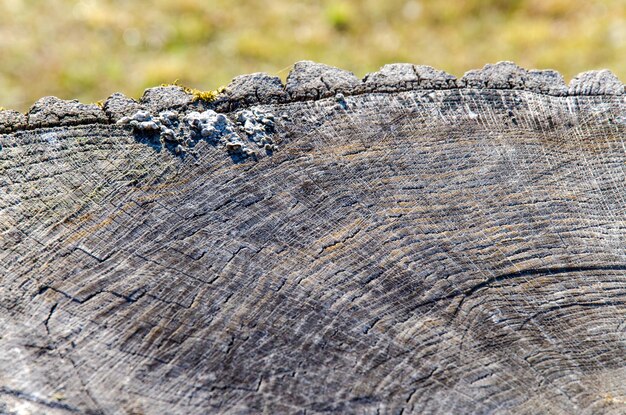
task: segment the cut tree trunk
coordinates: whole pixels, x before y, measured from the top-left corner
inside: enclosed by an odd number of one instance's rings
[[[178,414],[237,413],[480,414],[626,414],[626,97],[623,84],[608,71],[586,72],[566,86],[558,72],[525,70],[506,62],[471,71],[460,80],[428,67],[394,63],[360,81],[352,73],[310,62],[299,62],[284,84],[264,73],[238,77],[211,103],[178,86],[151,88],[138,102],[116,93],[101,107],[47,97],[37,102],[27,114],[0,111],[0,414]]]

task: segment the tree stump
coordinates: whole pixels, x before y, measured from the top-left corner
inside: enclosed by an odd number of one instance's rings
[[[608,71],[586,72],[567,85],[557,72],[524,70],[507,61],[456,78],[430,67],[405,64],[388,65],[361,80],[348,72],[311,62],[296,63],[285,84],[265,73],[238,77],[211,103],[178,86],[152,88],[138,102],[116,93],[101,107],[47,97],[37,102],[26,115],[11,111],[0,111],[0,414],[165,414],[249,413],[468,414],[624,414],[626,410],[626,97],[623,84]]]

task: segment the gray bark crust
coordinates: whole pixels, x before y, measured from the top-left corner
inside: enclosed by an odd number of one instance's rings
[[[45,97],[26,114],[0,110],[0,414],[175,414],[237,413],[477,414],[623,414],[626,410],[626,147],[626,97],[623,84],[607,70],[582,73],[567,85],[554,71],[527,71],[507,61],[469,72],[460,79],[426,66],[392,64],[360,80],[347,71],[311,62],[296,63],[285,84],[266,73],[238,76],[213,103],[198,102],[177,86],[148,89],[139,101],[114,93],[102,107]]]

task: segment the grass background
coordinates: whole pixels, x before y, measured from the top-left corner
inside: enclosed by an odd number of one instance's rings
[[[145,88],[178,79],[182,84],[201,89],[216,89],[238,74],[263,71],[285,78],[294,61],[309,59],[348,69],[361,76],[391,62],[407,62],[431,65],[459,76],[468,70],[501,60],[512,60],[524,67],[558,69],[568,80],[576,74],[588,69],[609,68],[626,82],[626,0],[461,0],[342,0],[338,1],[248,0],[155,0],[151,1],[103,0],[0,0],[0,106],[26,111],[39,96],[51,95],[91,102],[103,99],[117,90],[138,98]]]

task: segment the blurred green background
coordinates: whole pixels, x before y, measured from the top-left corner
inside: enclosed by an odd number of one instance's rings
[[[472,0],[454,1],[432,0],[297,1],[283,0],[174,0],[135,1],[121,0],[0,0],[0,106],[25,111],[38,97],[50,95],[90,102],[101,100],[117,90],[138,98],[144,88],[178,79],[182,84],[201,89],[215,89],[239,74],[263,71],[285,78],[294,61],[309,59],[348,69],[361,76],[391,62],[407,62],[431,65],[459,76],[468,70],[501,60],[512,60],[526,68],[551,68],[559,70],[567,80],[579,72],[590,69],[609,68],[625,81],[626,74],[626,0]]]

